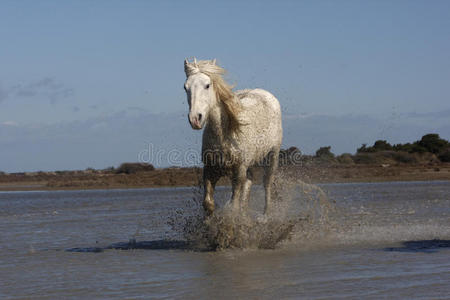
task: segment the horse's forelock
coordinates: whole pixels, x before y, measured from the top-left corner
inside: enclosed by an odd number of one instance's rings
[[[187,77],[200,72],[210,76],[213,74],[221,75],[225,74],[225,70],[216,64],[216,60],[202,60],[198,61],[194,58],[193,62],[189,62],[186,58],[184,65],[185,72]]]
[[[200,72],[200,70],[196,64],[192,63],[189,63],[186,59],[184,66],[185,74],[186,72],[186,77],[188,77],[192,75]]]

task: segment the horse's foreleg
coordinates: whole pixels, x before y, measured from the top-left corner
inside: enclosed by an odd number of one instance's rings
[[[240,206],[242,205],[241,200],[245,193],[245,187],[247,179],[247,169],[249,169],[245,166],[239,166],[234,169],[232,173],[232,209],[236,211],[239,210]]]
[[[207,215],[211,215],[215,209],[215,205],[213,197],[215,186],[220,176],[217,171],[207,167],[204,167],[203,171],[204,191],[204,197],[203,206],[207,214]]]
[[[252,170],[248,169],[246,179],[243,188],[243,193],[241,203],[241,208],[243,211],[244,212],[248,210],[248,205],[250,197],[250,194],[253,178]]]
[[[264,214],[268,214],[270,212],[272,204],[271,201],[271,193],[272,185],[274,178],[274,174],[277,168],[278,168],[279,154],[279,150],[277,151],[271,151],[269,154],[268,165],[265,166],[264,171],[264,179],[265,197],[265,201]]]

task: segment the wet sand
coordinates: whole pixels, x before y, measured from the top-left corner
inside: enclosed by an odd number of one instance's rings
[[[78,171],[37,172],[29,173],[16,173],[0,175],[0,191],[53,190],[104,189],[133,188],[166,187],[196,186],[200,184],[202,168],[166,168],[132,174],[116,174],[112,172],[96,170]],[[366,182],[411,181],[450,180],[450,163],[431,165],[326,165],[290,166],[280,168],[281,173],[297,178],[308,183],[333,183]],[[261,182],[262,170],[255,170],[256,184]],[[222,178],[218,184],[223,186],[231,184],[227,178]]]

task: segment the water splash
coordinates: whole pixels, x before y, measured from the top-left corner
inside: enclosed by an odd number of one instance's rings
[[[279,174],[274,182],[273,195],[274,206],[272,212],[267,217],[261,214],[264,203],[264,193],[262,189],[257,187],[252,191],[250,201],[249,210],[244,213],[232,211],[226,203],[229,195],[215,200],[221,205],[211,216],[205,217],[201,203],[202,199],[202,189],[195,189],[193,198],[188,201],[183,209],[177,209],[169,219],[169,224],[176,232],[182,232],[185,239],[201,248],[217,249],[238,248],[244,249],[253,248],[271,249],[281,242],[288,242],[294,235],[296,240],[312,239],[327,233],[330,224],[328,216],[333,207],[326,195],[319,187]]]

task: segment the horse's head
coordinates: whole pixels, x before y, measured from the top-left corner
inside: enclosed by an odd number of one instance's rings
[[[194,58],[194,62],[191,63],[185,60],[184,65],[187,79],[184,85],[184,88],[186,92],[189,108],[189,116],[188,114],[189,121],[193,129],[202,129],[208,117],[209,110],[216,104],[216,94],[214,91],[212,79],[208,75],[201,71],[201,68],[206,66],[209,63],[211,67],[215,65],[215,60],[211,61],[201,61],[197,62]]]

